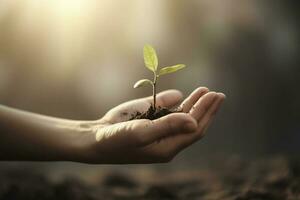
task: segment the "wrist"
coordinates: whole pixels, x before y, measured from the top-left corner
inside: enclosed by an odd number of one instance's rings
[[[75,121],[68,125],[67,124],[66,130],[71,132],[73,133],[69,135],[69,140],[66,145],[67,147],[63,152],[63,160],[65,160],[77,162],[90,162],[90,161],[93,156],[95,148],[92,148],[96,146],[97,144],[96,137],[97,129],[102,125],[99,125],[99,121]]]
[[[86,153],[84,151],[87,145],[88,141],[92,140],[93,135],[92,128],[89,124],[88,122],[78,121],[67,121],[69,122],[65,122],[58,124],[59,128],[62,132],[63,135],[65,135],[65,139],[61,142],[60,148],[60,153],[59,160],[72,161],[80,161],[82,156]]]

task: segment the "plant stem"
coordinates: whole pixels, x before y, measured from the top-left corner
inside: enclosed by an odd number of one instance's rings
[[[156,106],[156,88],[157,76],[155,72],[154,74],[154,79],[152,87],[153,87],[153,107],[155,110]]]

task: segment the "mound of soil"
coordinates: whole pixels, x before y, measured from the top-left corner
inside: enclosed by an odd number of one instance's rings
[[[147,119],[154,120],[164,116],[172,113],[181,112],[181,110],[177,109],[175,109],[173,110],[162,107],[159,107],[155,108],[151,105],[147,111],[143,113],[137,112],[136,115],[132,116],[131,120],[136,119]]]
[[[216,161],[212,167],[186,170],[181,169],[162,171],[153,170],[150,176],[138,177],[136,173],[131,174],[109,171],[92,183],[76,178],[64,178],[59,182],[50,181],[45,174],[35,172],[34,170],[14,169],[4,169],[0,167],[0,200],[7,200],[21,199],[32,200],[61,200],[59,199],[70,200],[84,199],[91,200],[135,200],[140,199],[144,200],[157,199],[170,200],[168,199],[183,200],[255,200],[300,200],[300,167],[299,160],[289,160],[284,158],[267,159],[256,161],[246,161],[239,159],[230,159],[226,161]]]

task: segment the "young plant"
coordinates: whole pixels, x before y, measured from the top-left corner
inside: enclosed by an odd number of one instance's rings
[[[177,71],[185,67],[185,65],[183,64],[179,64],[171,66],[164,67],[159,70],[158,69],[158,60],[156,52],[154,48],[150,45],[145,45],[143,49],[144,61],[145,65],[149,70],[153,72],[153,79],[152,81],[148,79],[142,79],[138,81],[134,84],[134,88],[136,88],[149,84],[152,86],[153,96],[153,108],[156,109],[156,91],[157,81],[159,77],[163,75],[172,73]]]

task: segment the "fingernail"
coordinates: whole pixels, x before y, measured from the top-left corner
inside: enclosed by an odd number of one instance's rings
[[[187,122],[184,126],[184,130],[187,132],[192,132],[196,130],[197,128],[197,124],[194,122]]]

